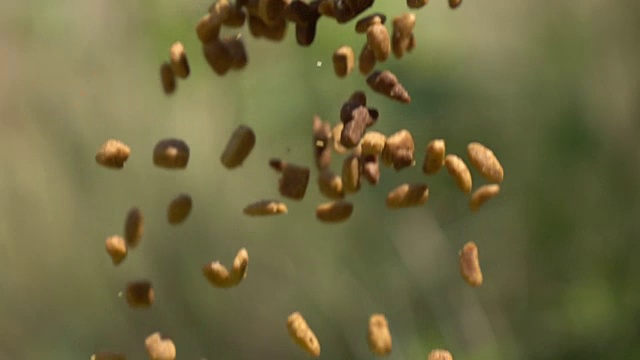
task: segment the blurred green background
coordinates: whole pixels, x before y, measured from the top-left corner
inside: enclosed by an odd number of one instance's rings
[[[283,43],[252,39],[243,28],[250,63],[244,70],[217,77],[207,66],[193,27],[211,1],[4,1],[0,7],[0,133],[2,170],[0,174],[0,359],[87,359],[98,350],[122,351],[132,359],[145,359],[144,338],[156,330],[173,338],[180,359],[307,359],[288,337],[284,323],[289,313],[300,310],[322,343],[322,359],[374,359],[366,344],[367,317],[376,311],[387,315],[394,341],[390,359],[425,359],[431,348],[447,347],[457,359],[640,359],[640,293],[637,280],[640,225],[640,77],[639,62],[640,4],[599,0],[535,1],[466,1],[454,12],[441,0],[417,10],[416,50],[401,60],[393,58],[377,67],[395,72],[413,98],[408,106],[372,93],[357,70],[344,80],[333,75],[331,53],[341,45],[351,45],[358,54],[365,38],[330,19],[321,19],[314,45],[303,49],[296,44],[292,24]],[[333,226],[316,221],[313,209],[324,200],[317,191],[315,170],[303,202],[288,201],[289,215],[270,218],[247,218],[241,208],[257,199],[278,197],[277,174],[266,165],[271,156],[312,166],[311,120],[314,113],[336,124],[341,104],[357,89],[364,90],[382,115],[375,129],[389,134],[405,127],[415,134],[418,166],[397,173],[385,167],[378,187],[366,185],[352,199],[356,208],[349,222]],[[419,170],[428,140],[445,137],[448,151],[465,156],[466,143],[478,140],[493,149],[506,169],[501,195],[474,215],[445,171],[427,179]],[[145,238],[120,267],[114,267],[104,250],[105,237],[122,233],[126,210],[139,205],[146,218]],[[211,288],[202,275],[200,266],[215,259],[229,265],[240,247],[249,249],[249,277],[236,289]],[[193,72],[170,98],[162,94],[158,70],[174,40],[184,42]],[[228,172],[218,159],[232,130],[241,123],[254,127],[258,144],[242,168]],[[181,137],[191,146],[191,158],[186,171],[167,171],[152,166],[151,156],[154,143],[165,137]],[[425,181],[431,186],[431,200],[422,208],[388,212],[383,203],[388,190],[406,181]],[[478,243],[485,284],[473,290],[460,279],[456,251],[470,239]],[[121,172],[102,168],[93,161],[96,150],[108,138],[118,138],[132,147],[132,155]],[[150,310],[131,310],[118,294],[128,281],[148,278],[155,284],[156,302]],[[193,195],[194,211],[183,225],[171,227],[166,221],[166,205],[181,191]],[[409,11],[404,1],[378,1],[371,10],[393,17]],[[334,154],[334,170],[339,170],[341,158]]]

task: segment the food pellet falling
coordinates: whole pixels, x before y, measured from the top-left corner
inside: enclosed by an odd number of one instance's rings
[[[450,352],[446,350],[442,349],[433,349],[429,354],[427,360],[453,360],[453,358]]]
[[[246,277],[247,273],[247,268],[249,259],[247,250],[242,247],[236,255],[233,262],[233,267],[230,271],[218,261],[214,261],[207,264],[202,267],[202,273],[212,286],[219,288],[229,288],[238,286]]]
[[[150,281],[146,280],[137,280],[139,281],[134,281],[127,284],[125,292],[125,297],[126,301],[130,307],[135,308],[147,308],[152,306],[155,300],[155,292]]]
[[[168,337],[162,336],[160,332],[155,332],[147,336],[144,343],[149,360],[175,360],[177,354],[176,347],[172,340]]]
[[[470,241],[466,243],[460,252],[459,257],[461,275],[467,284],[472,287],[480,287],[483,282],[483,275],[480,266],[479,261],[478,248],[475,242]]]
[[[128,159],[131,153],[131,148],[119,140],[109,139],[100,147],[95,156],[95,159],[97,163],[105,167],[115,169],[122,169],[125,163]]]
[[[286,324],[288,332],[293,341],[310,355],[314,357],[320,357],[321,347],[314,333],[309,326],[306,321],[302,316],[300,312],[294,312],[288,316]]]
[[[375,354],[379,356],[384,356],[390,354],[392,350],[392,340],[387,319],[383,314],[372,314],[369,319],[368,335],[367,337],[370,350]]]
[[[167,219],[170,224],[175,225],[179,224],[185,221],[189,215],[191,211],[193,202],[191,196],[187,194],[178,194],[169,204],[167,210]]]
[[[126,258],[127,252],[127,247],[125,239],[120,236],[109,236],[106,241],[106,250],[109,256],[111,257],[113,265],[119,265]]]

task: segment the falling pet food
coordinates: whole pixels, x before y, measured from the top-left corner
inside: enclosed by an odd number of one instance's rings
[[[331,164],[331,147],[329,143],[332,135],[331,125],[328,121],[323,122],[319,116],[315,115],[313,118],[312,131],[313,129],[313,141],[314,157],[317,169],[322,170],[328,168]]]
[[[166,337],[162,336],[159,332],[155,332],[147,337],[145,340],[145,348],[150,360],[176,360],[176,349],[175,345],[172,340]]]
[[[392,338],[389,329],[386,317],[382,314],[374,314],[369,317],[368,340],[370,350],[375,354],[379,356],[384,356],[390,354],[392,350]]]
[[[100,147],[95,156],[95,159],[97,163],[106,167],[114,169],[121,169],[129,157],[131,153],[130,147],[118,140],[113,139],[109,139]]]
[[[414,9],[419,9],[423,7],[428,4],[429,0],[407,0],[406,2],[408,7]]]
[[[352,154],[343,160],[342,175],[342,179],[343,189],[346,194],[358,192],[361,186],[360,177],[360,161],[358,155]]]
[[[163,62],[160,68],[161,83],[165,94],[169,95],[174,93],[177,87],[176,78],[171,65],[169,62]]]
[[[111,258],[114,265],[119,265],[126,258],[127,252],[127,247],[125,239],[120,236],[111,236],[106,239],[106,250],[108,254]]]
[[[460,267],[462,277],[469,286],[476,288],[481,286],[483,282],[483,275],[479,263],[477,245],[473,242],[467,242],[464,246],[459,255]]]
[[[500,191],[500,186],[497,184],[488,184],[482,186],[473,192],[470,199],[469,206],[472,212],[476,212],[481,208],[484,203],[498,195]]]
[[[372,155],[377,156],[381,154],[385,146],[386,140],[386,136],[380,132],[374,131],[366,132],[362,139],[362,155]]]
[[[180,194],[172,200],[169,205],[167,211],[167,219],[170,224],[175,225],[182,223],[186,219],[190,213],[192,208],[192,198],[187,194]]]
[[[377,155],[364,155],[364,153],[361,157],[362,161],[362,166],[361,177],[365,178],[371,185],[377,185],[379,181],[380,176],[379,161]]]
[[[225,75],[229,70],[239,70],[244,68],[248,61],[244,43],[241,36],[236,35],[234,36],[228,36],[218,39],[217,38],[210,41],[203,45],[203,52],[206,60],[212,70],[219,76]]]
[[[386,16],[381,13],[374,13],[370,15],[365,17],[364,17],[357,21],[355,28],[356,33],[363,34],[367,33],[367,31],[371,26],[379,24],[385,24],[386,20]]]
[[[223,25],[228,27],[235,28],[239,28],[244,26],[246,20],[246,16],[245,12],[242,7],[244,5],[242,1],[236,1],[234,5],[230,6],[228,14],[226,18],[222,22]],[[210,6],[210,11],[215,7],[215,3]]]
[[[174,74],[177,77],[184,79],[188,77],[190,73],[190,68],[184,47],[181,42],[175,42],[170,49],[170,63]]]
[[[415,147],[413,138],[410,132],[406,129],[402,129],[388,137],[385,142],[385,146],[380,157],[384,165],[395,167],[393,168],[398,171],[407,167],[415,165],[414,155]]]
[[[446,151],[445,141],[442,139],[434,139],[428,143],[426,152],[426,156],[423,165],[423,172],[427,175],[432,175],[436,173],[444,166]]]
[[[344,123],[340,122],[337,125],[332,128],[333,148],[338,154],[345,154],[350,150],[348,149],[342,145],[341,141],[342,132],[344,128]]]
[[[343,190],[342,177],[336,174],[327,168],[320,171],[318,178],[318,184],[320,192],[325,196],[330,199],[343,199],[345,195]]]
[[[296,344],[302,348],[313,357],[319,357],[321,350],[320,345],[315,335],[305,320],[299,312],[295,312],[288,316],[286,325],[290,336]]]
[[[104,351],[93,354],[90,359],[91,360],[126,360],[126,356],[124,354],[112,352]]]
[[[229,288],[237,286],[245,279],[249,259],[247,250],[242,247],[237,254],[234,260],[231,272],[223,265],[218,260],[205,265],[202,269],[204,275],[212,286],[219,288]]]
[[[405,52],[410,52],[415,46],[415,38],[413,33],[416,22],[416,16],[412,13],[406,13],[394,18],[393,22],[392,41],[391,47],[395,57],[399,59],[402,58]]]
[[[429,353],[428,358],[427,360],[453,360],[453,358],[450,352],[446,350],[442,349],[434,349]]]
[[[288,211],[286,204],[275,200],[261,200],[248,205],[245,207],[243,211],[245,215],[254,216],[268,216],[273,215],[286,214]]]
[[[420,206],[427,202],[429,194],[429,187],[425,184],[402,184],[389,192],[387,196],[386,203],[387,207],[391,209],[396,209]]]
[[[270,162],[273,168],[279,162],[282,174],[279,180],[279,191],[282,196],[285,197],[296,200],[303,200],[309,180],[310,174],[310,169],[307,167],[295,165],[276,159],[272,159]]]
[[[155,298],[154,290],[150,281],[146,280],[141,280],[128,283],[125,291],[126,295],[126,300],[129,306],[133,308],[146,308],[151,307],[154,302]]]
[[[338,200],[334,201],[321,204],[316,208],[316,218],[322,222],[333,223],[341,222],[347,220],[351,215],[353,211],[353,206],[350,202],[343,200]]]
[[[232,134],[221,157],[222,164],[228,169],[233,169],[241,165],[246,159],[254,147],[256,142],[256,138],[255,134],[251,128],[241,124]]]
[[[463,192],[467,194],[471,192],[472,188],[472,178],[469,170],[467,166],[461,158],[456,155],[450,154],[445,156],[445,165],[449,173],[454,179],[458,188]]]
[[[372,50],[374,54],[375,58],[377,62],[385,62],[388,58],[390,54],[391,50],[391,45],[389,33],[384,25],[380,23],[381,24],[374,24],[367,29],[367,44]]]
[[[342,46],[335,51],[332,56],[334,71],[338,77],[343,78],[350,74],[353,69],[355,61],[355,56],[352,48],[348,46]]]
[[[190,152],[188,145],[182,140],[173,138],[169,138],[158,141],[153,151],[153,162],[157,167],[169,169],[185,169],[188,163]]]
[[[399,102],[409,104],[411,99],[408,93],[400,83],[395,75],[387,70],[382,71],[375,71],[367,77],[367,83],[372,90]]]
[[[477,142],[470,142],[467,147],[467,152],[471,165],[488,181],[494,183],[502,183],[504,176],[504,171],[502,166],[492,150]]]
[[[359,70],[362,75],[367,75],[373,71],[377,63],[374,52],[369,45],[365,41],[365,44],[362,49],[360,53],[358,62]]]
[[[138,246],[144,234],[144,217],[141,210],[137,207],[133,207],[129,209],[125,218],[124,233],[124,238],[128,247],[133,248]]]
[[[462,4],[462,0],[449,0],[449,5],[451,9],[455,9]]]

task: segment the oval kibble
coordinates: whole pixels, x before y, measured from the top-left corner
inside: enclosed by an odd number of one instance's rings
[[[488,184],[482,186],[472,193],[469,204],[471,211],[476,212],[481,208],[484,203],[498,195],[500,191],[500,186],[497,184]]]
[[[355,61],[355,56],[352,48],[348,46],[342,46],[336,50],[333,54],[332,58],[334,70],[335,73],[338,77],[343,78],[350,74],[353,69]]]
[[[442,349],[433,349],[429,354],[427,360],[453,360],[453,358],[450,352],[446,350]]]
[[[372,155],[376,156],[381,155],[386,143],[386,136],[380,132],[374,131],[366,132],[362,139],[362,155]]]
[[[320,345],[315,335],[305,320],[299,312],[294,312],[288,316],[286,325],[289,334],[293,341],[313,357],[319,357],[321,350]]]
[[[147,337],[145,340],[145,346],[148,356],[150,360],[176,360],[176,349],[175,345],[172,340],[163,336],[159,332],[155,332]]]
[[[323,121],[318,115],[314,115],[312,122],[314,159],[318,170],[322,170],[328,168],[331,164],[331,147],[329,143],[332,136],[331,124],[327,121]]]
[[[462,1],[463,0],[449,0],[449,5],[451,9],[455,9],[461,5]]]
[[[372,50],[377,62],[385,62],[388,58],[390,54],[391,50],[391,43],[390,39],[389,34],[386,28],[383,24],[374,24],[367,29],[367,43]]]
[[[182,140],[173,138],[169,138],[158,141],[153,151],[153,162],[158,167],[168,169],[185,169],[188,163],[190,152],[188,145]]]
[[[413,138],[410,132],[406,129],[402,129],[388,137],[386,140],[381,156],[382,163],[388,166],[392,165],[396,171],[415,165],[414,155],[415,147]]]
[[[105,167],[115,169],[122,169],[125,163],[128,159],[131,153],[130,147],[118,140],[113,139],[109,139],[100,147],[95,156],[95,161],[99,164]]]
[[[244,247],[238,251],[238,252],[235,258],[234,257],[233,265],[231,273],[231,278],[234,283],[238,284],[246,278],[247,274],[248,261],[249,261],[248,251]]]
[[[133,248],[138,246],[144,234],[144,217],[142,212],[139,208],[134,206],[135,207],[130,208],[126,215],[124,227],[124,238],[128,247]]]
[[[319,172],[318,178],[318,184],[320,192],[325,196],[330,199],[343,199],[345,195],[343,189],[342,178],[328,169],[324,169]]]
[[[353,206],[350,202],[343,200],[336,200],[336,201],[324,203],[319,205],[316,209],[316,218],[323,222],[332,223],[341,222],[347,220],[352,214],[353,210]]]
[[[470,193],[472,189],[472,178],[469,170],[467,166],[461,158],[453,154],[445,155],[445,165],[449,173],[454,179],[458,188],[465,193]]]
[[[180,194],[173,199],[170,203],[167,209],[167,219],[170,224],[175,225],[179,224],[186,220],[189,215],[191,211],[193,202],[191,197],[187,194]]]
[[[366,42],[362,49],[360,53],[358,62],[359,70],[362,75],[367,75],[373,71],[377,63],[375,55],[371,47]]]
[[[419,9],[423,7],[428,4],[429,0],[407,0],[406,2],[408,7],[414,9]]]
[[[174,93],[176,89],[177,85],[176,78],[171,65],[167,62],[165,62],[160,66],[161,85],[162,83],[163,90],[166,95],[170,95]]]
[[[241,165],[247,158],[254,147],[256,142],[255,134],[251,128],[241,124],[233,133],[230,138],[221,157],[221,161],[224,167],[228,169],[233,169]]]
[[[343,189],[346,194],[358,192],[361,186],[360,175],[360,163],[359,158],[356,154],[352,154],[343,160],[342,173],[342,179]]]
[[[288,210],[286,204],[275,200],[262,200],[252,203],[245,207],[243,211],[245,215],[254,216],[265,216],[285,214],[289,211]]]
[[[387,318],[382,314],[374,314],[370,316],[368,331],[368,341],[370,350],[375,354],[379,356],[384,356],[390,354],[392,350],[392,338],[388,326]]]
[[[467,152],[471,165],[488,181],[494,183],[502,183],[504,176],[504,171],[502,166],[492,150],[478,142],[470,142],[467,147]]]
[[[427,202],[429,194],[429,187],[425,184],[402,184],[389,192],[386,201],[386,206],[391,209],[396,209],[420,206]]]
[[[170,49],[170,62],[174,76],[184,79],[188,77],[190,73],[190,68],[184,47],[181,42],[175,42]]]
[[[434,139],[428,143],[426,153],[425,159],[423,165],[423,172],[427,175],[432,175],[436,173],[441,169],[444,164],[445,160],[446,150],[445,141],[442,139]]]
[[[96,353],[91,356],[90,360],[126,360],[126,356],[124,354],[120,353],[110,352],[106,351],[103,351]]]
[[[386,16],[381,13],[374,13],[361,19],[356,22],[355,29],[356,33],[362,34],[366,33],[369,28],[374,25],[379,24],[384,24],[386,21]]]
[[[146,280],[141,280],[128,283],[126,289],[126,294],[125,298],[129,306],[133,308],[146,308],[151,307],[154,302],[155,298],[155,294],[154,290],[150,281]]]
[[[106,250],[108,254],[111,258],[114,265],[119,265],[126,258],[127,252],[127,247],[126,242],[124,238],[120,236],[111,236],[106,239]]]
[[[462,277],[469,286],[476,288],[481,286],[483,282],[483,275],[479,264],[478,251],[477,245],[473,242],[467,242],[464,246],[459,255],[460,269]]]

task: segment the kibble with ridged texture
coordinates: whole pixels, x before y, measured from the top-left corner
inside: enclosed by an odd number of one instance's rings
[[[293,341],[313,357],[319,357],[321,350],[320,345],[315,335],[305,320],[299,312],[293,312],[287,319],[287,323],[286,323],[288,332]]]
[[[427,175],[432,175],[436,173],[441,169],[444,164],[445,160],[446,150],[445,141],[442,139],[434,139],[428,143],[427,148],[425,159],[423,165],[423,172]]]
[[[478,142],[470,142],[467,147],[467,152],[471,165],[488,181],[494,183],[502,183],[504,176],[504,169],[492,150]]]
[[[95,156],[95,159],[97,163],[105,167],[115,169],[122,169],[125,163],[128,159],[131,153],[130,147],[118,140],[113,139],[109,139],[100,147]]]
[[[464,246],[459,255],[460,269],[462,277],[469,286],[476,288],[481,286],[483,282],[483,275],[479,263],[478,249],[475,242],[467,242]]]
[[[456,155],[450,154],[445,156],[445,165],[449,173],[454,179],[458,188],[463,192],[467,194],[471,192],[472,188],[472,178],[469,170],[467,166],[461,158]]]
[[[386,317],[382,314],[374,314],[369,317],[368,340],[370,350],[375,354],[379,356],[385,356],[391,353],[392,349],[392,338],[389,329]]]

